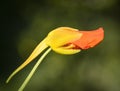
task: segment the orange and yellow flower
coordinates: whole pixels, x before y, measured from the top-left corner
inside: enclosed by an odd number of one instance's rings
[[[47,37],[46,38],[48,39],[46,43],[49,46],[55,51],[62,54],[73,54],[81,51],[82,50],[87,49],[93,47],[99,43],[103,40],[104,34],[103,28],[100,28],[96,30],[88,31],[80,31],[77,29],[75,29],[67,27],[62,27],[58,28],[49,33]]]
[[[87,49],[93,47],[102,41],[104,37],[104,32],[103,28],[99,28],[95,30],[89,31],[83,31],[76,29],[68,27],[62,27],[58,28],[50,32],[44,40],[39,43],[37,47],[36,47],[32,53],[25,62],[21,65],[11,74],[6,82],[10,82],[9,81],[13,76],[27,65],[43,51],[48,47],[49,47],[54,51],[61,54],[65,54],[68,55],[77,53],[81,51],[82,50]]]

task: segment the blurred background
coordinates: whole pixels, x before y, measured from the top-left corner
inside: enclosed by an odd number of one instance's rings
[[[72,55],[64,55],[58,54],[52,51],[50,52],[41,64],[32,78],[25,89],[25,91],[120,91],[120,56],[119,52],[120,36],[119,38],[120,30],[119,31],[120,23],[120,0],[7,0],[1,1],[0,9],[0,20],[1,24],[0,31],[1,31],[0,36],[0,48],[1,53],[0,62],[0,91],[17,91],[17,90],[25,79],[28,74],[40,56],[31,63],[16,75],[15,75],[11,81],[7,85],[5,82],[7,78],[13,71],[15,69],[21,64],[22,64],[39,42],[44,39],[49,32],[54,29],[58,27],[65,26],[76,28],[82,30],[89,30],[96,29],[102,26],[105,31],[105,36],[104,41],[97,46],[88,50],[80,51],[82,52]]]

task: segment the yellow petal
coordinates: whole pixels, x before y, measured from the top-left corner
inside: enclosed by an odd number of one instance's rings
[[[64,47],[64,45],[68,44],[69,42],[74,41],[78,39],[82,36],[82,32],[81,34],[77,29],[66,27],[62,27],[58,28],[52,31],[48,34],[47,38],[49,41],[47,43],[53,50],[59,53],[64,54],[72,54],[76,53],[80,51],[80,49],[76,49]],[[68,45],[69,47],[71,46],[69,45]]]

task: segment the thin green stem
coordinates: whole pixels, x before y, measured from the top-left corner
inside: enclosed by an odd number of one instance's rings
[[[49,48],[40,58],[37,63],[36,63],[31,71],[27,77],[24,81],[20,88],[19,87],[18,91],[23,91],[26,86],[35,72],[38,67],[47,54],[51,51],[51,48]]]

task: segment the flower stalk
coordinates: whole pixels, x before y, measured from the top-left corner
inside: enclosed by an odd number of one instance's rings
[[[51,48],[49,48],[49,49],[45,51],[45,52],[40,58],[34,66],[33,68],[27,77],[24,81],[22,85],[21,86],[18,91],[23,91],[26,86],[35,72],[38,67],[47,54],[51,51]]]

